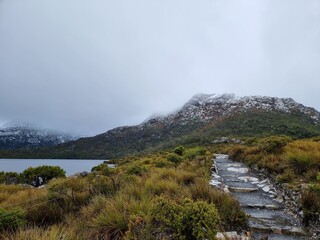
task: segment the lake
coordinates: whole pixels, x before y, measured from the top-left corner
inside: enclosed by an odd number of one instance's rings
[[[0,159],[0,171],[9,172],[16,172],[20,173],[29,167],[35,167],[43,165],[59,166],[66,171],[66,175],[69,176],[81,172],[85,171],[90,172],[93,167],[98,165],[104,162],[106,160],[89,160],[69,159]]]

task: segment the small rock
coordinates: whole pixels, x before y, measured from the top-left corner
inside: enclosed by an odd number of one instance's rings
[[[280,234],[281,236],[282,233],[282,229],[280,228],[275,227],[271,227],[271,231],[276,234]]]
[[[303,220],[304,216],[304,213],[302,209],[299,213],[299,215]]]
[[[265,208],[268,209],[275,210],[279,209],[279,207],[275,205],[270,205],[272,204],[268,205],[265,205]]]
[[[250,181],[251,182],[259,182],[258,178],[247,176],[242,176],[237,178],[240,180],[246,182]]]
[[[296,235],[306,235],[305,231],[301,228],[297,227],[293,227],[290,229],[284,229],[284,233]]]
[[[223,189],[224,192],[229,193],[230,193],[230,192],[227,186],[226,185]]]
[[[261,189],[265,192],[269,192],[270,191],[270,187],[268,186],[266,186]]]

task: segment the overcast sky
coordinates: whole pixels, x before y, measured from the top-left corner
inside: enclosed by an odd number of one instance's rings
[[[297,101],[320,110],[320,0],[200,0],[112,0],[0,0],[0,122],[15,120],[32,122],[41,126],[90,135],[103,132],[114,127],[139,123],[153,113],[173,111],[179,107],[196,93],[235,93],[240,96],[249,95],[263,95],[285,97],[292,97]]]

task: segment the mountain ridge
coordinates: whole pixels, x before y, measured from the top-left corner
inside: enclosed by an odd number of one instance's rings
[[[126,126],[118,127],[92,137],[84,138],[58,145],[54,147],[32,151],[30,156],[38,158],[100,158],[105,159],[119,157],[129,154],[134,154],[173,147],[179,144],[207,144],[211,143],[218,137],[227,136],[248,137],[253,136],[282,135],[282,134],[297,138],[320,136],[320,114],[316,109],[302,105],[291,98],[282,98],[262,96],[250,96],[240,97],[233,94],[196,94],[179,109],[166,115],[155,115],[139,124],[134,126]]]
[[[68,142],[77,139],[68,134],[63,133],[49,129],[43,129],[35,127],[32,123],[14,122],[8,122],[10,123],[3,124],[0,128],[0,150],[12,150],[22,148],[35,148],[39,147],[52,146]]]

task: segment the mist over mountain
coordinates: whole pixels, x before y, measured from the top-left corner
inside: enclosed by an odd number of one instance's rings
[[[40,147],[57,145],[63,143],[77,139],[76,137],[68,134],[53,130],[47,129],[42,129],[38,127],[31,123],[27,123],[15,121],[16,122],[9,122],[0,126],[0,150],[12,150],[22,148],[35,148]]]
[[[240,97],[233,94],[196,94],[179,109],[167,115],[153,115],[138,125],[118,127],[93,137],[83,138],[48,148],[23,153],[26,157],[30,156],[38,158],[100,158],[105,159],[117,157],[129,154],[133,154],[168,148],[181,144],[187,145],[198,144],[209,144],[214,143],[222,137],[237,138],[257,136],[284,135],[290,136],[294,138],[300,138],[311,137],[320,135],[320,113],[316,109],[309,107],[297,102],[290,98],[282,98],[262,96],[250,96]]]

